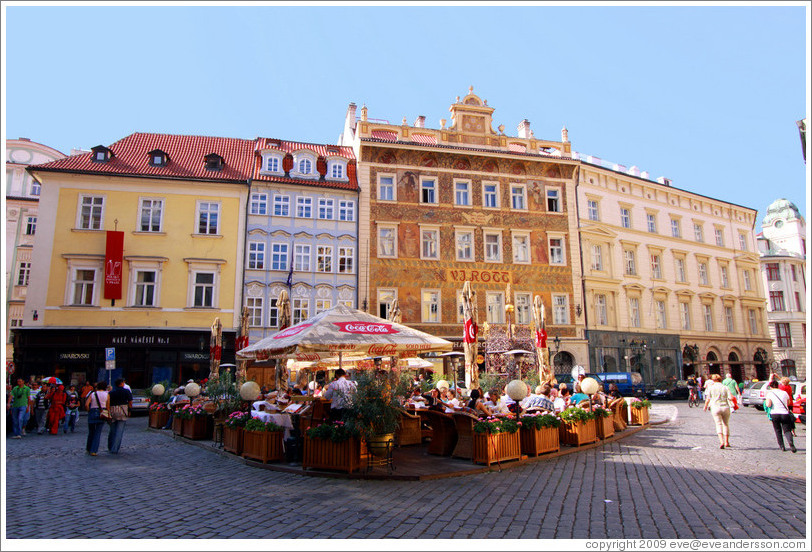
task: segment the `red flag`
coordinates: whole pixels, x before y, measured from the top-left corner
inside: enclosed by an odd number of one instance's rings
[[[104,299],[122,299],[122,276],[124,231],[106,231],[106,238],[105,268],[104,291]]]
[[[536,347],[541,348],[547,348],[547,331],[543,328],[536,331]]]
[[[237,337],[235,347],[236,345],[236,350],[240,350],[243,349],[249,345],[249,338],[246,334],[245,336],[239,336]]]
[[[476,342],[478,331],[478,327],[471,317],[465,320],[464,327],[464,343],[472,343]]]
[[[222,347],[220,346],[215,346],[217,345],[210,347],[210,353],[211,359],[219,361],[221,358]]]

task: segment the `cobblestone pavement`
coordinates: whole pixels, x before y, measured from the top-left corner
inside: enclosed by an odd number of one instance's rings
[[[605,446],[498,472],[422,482],[369,481],[306,477],[253,468],[222,455],[172,439],[168,432],[149,431],[144,417],[129,420],[119,456],[106,454],[106,429],[98,457],[85,455],[86,421],[82,416],[76,434],[6,439],[7,478],[6,531],[7,539],[52,538],[499,538],[804,538],[806,533],[806,429],[798,425],[797,454],[779,451],[766,415],[749,407],[732,415],[732,449],[719,450],[712,419],[701,410],[680,403],[655,403],[654,411],[676,419]]]

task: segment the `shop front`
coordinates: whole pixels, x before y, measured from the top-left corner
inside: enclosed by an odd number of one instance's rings
[[[654,385],[662,381],[671,381],[681,379],[682,359],[680,345],[680,339],[678,335],[615,332],[588,330],[587,335],[589,351],[589,372],[595,373],[616,372],[639,372],[646,384]]]
[[[191,330],[111,329],[60,328],[56,329],[22,329],[14,331],[16,372],[23,378],[55,376],[67,384],[72,383],[80,385],[86,381],[111,381],[123,376],[134,389],[145,388],[162,381],[180,384],[190,379],[201,380],[209,376],[209,357],[210,329]],[[234,363],[235,331],[224,330],[221,363]],[[114,349],[115,369],[107,370],[106,349]]]

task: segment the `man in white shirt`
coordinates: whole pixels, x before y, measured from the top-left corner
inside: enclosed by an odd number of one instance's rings
[[[343,419],[345,410],[350,407],[352,403],[352,399],[357,387],[356,383],[351,381],[346,378],[346,372],[340,368],[335,373],[336,378],[327,388],[322,395],[325,400],[331,400],[330,415],[330,420],[339,420]]]

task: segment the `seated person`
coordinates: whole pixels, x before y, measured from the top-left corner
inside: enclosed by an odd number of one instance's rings
[[[602,385],[599,385],[599,391],[592,395],[591,399],[591,403],[596,406],[605,407],[607,406],[610,399],[604,392],[604,389]]]
[[[613,383],[612,382],[609,386],[608,390],[608,394],[612,399],[623,398],[623,395],[621,394],[617,385]]]
[[[589,400],[589,396],[582,392],[581,389],[580,383],[576,383],[574,388],[575,392],[570,399],[570,406],[577,406],[581,401],[585,400]]]
[[[526,409],[533,408],[539,408],[549,410],[555,410],[554,402],[550,398],[550,394],[552,390],[551,386],[548,384],[544,384],[536,387],[536,393],[531,400],[526,403]]]
[[[425,408],[427,405],[426,397],[425,399],[421,394],[419,388],[414,388],[411,393],[407,400],[407,404],[415,406],[419,408]]]
[[[470,398],[467,405],[469,409],[473,410],[475,415],[482,417],[492,416],[494,414],[489,407],[487,407],[481,397],[481,392],[478,388],[471,391]]]
[[[570,391],[566,386],[559,391],[559,396],[554,400],[555,412],[561,412],[567,408],[570,404]]]
[[[445,398],[442,402],[444,403],[445,407],[444,412],[448,414],[461,410],[462,406],[460,402],[456,397],[455,392],[449,389],[445,389]]]
[[[494,416],[503,416],[509,413],[509,409],[501,397],[499,389],[495,388],[488,391],[488,399],[485,404],[491,411]]]
[[[440,390],[436,388],[432,388],[429,393],[422,395],[425,400],[425,402],[429,409],[441,412],[444,410],[444,406],[442,402],[442,398]]]

